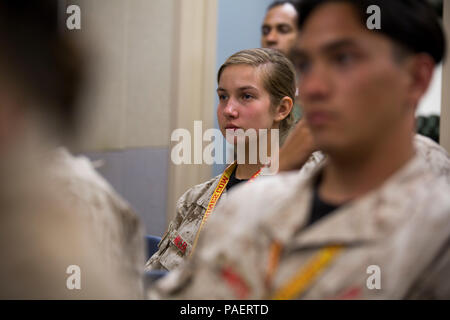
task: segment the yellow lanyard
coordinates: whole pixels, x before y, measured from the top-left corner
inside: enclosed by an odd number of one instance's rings
[[[322,249],[310,259],[304,267],[303,267],[273,295],[272,300],[290,300],[301,296],[311,284],[339,254],[343,250],[343,246],[339,245],[334,245],[332,246],[328,246]],[[268,278],[271,278],[273,271],[274,273],[273,266],[278,264],[280,248],[274,245],[272,250],[277,250],[277,257],[275,258],[272,253],[269,262],[269,271]],[[273,258],[277,260],[277,262],[273,262]]]
[[[231,175],[237,166],[237,162],[235,162],[226,168],[221,177],[218,184],[213,193],[208,204],[207,209],[204,215],[194,241],[194,242],[190,255],[193,252],[196,246],[200,233],[202,229],[216,205],[218,201],[226,187],[229,181]],[[250,182],[260,175],[261,169],[250,178],[248,182]]]

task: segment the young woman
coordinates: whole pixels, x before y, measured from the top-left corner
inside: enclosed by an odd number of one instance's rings
[[[218,71],[218,89],[219,103],[217,111],[218,121],[222,134],[226,137],[226,131],[241,129],[246,130],[255,129],[257,133],[256,140],[266,139],[270,147],[271,136],[270,129],[279,129],[280,141],[286,136],[293,122],[292,108],[295,97],[296,88],[294,67],[284,55],[272,49],[252,49],[238,52],[228,58]],[[232,188],[239,183],[256,178],[259,174],[263,164],[257,159],[256,163],[252,163],[249,153],[249,146],[254,140],[245,138],[245,161],[232,164],[220,175],[208,181],[191,188],[183,194],[177,203],[177,211],[175,219],[171,222],[159,245],[159,249],[149,260],[146,265],[146,270],[173,270],[189,256],[195,247],[196,241],[218,201]],[[259,129],[267,129],[268,133],[267,137],[259,136]],[[230,142],[236,144],[243,140],[235,136]]]

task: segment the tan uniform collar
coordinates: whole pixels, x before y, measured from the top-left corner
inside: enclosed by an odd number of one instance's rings
[[[407,218],[409,210],[404,210],[408,205],[408,198],[414,196],[408,192],[418,183],[425,183],[423,174],[426,170],[425,164],[421,157],[416,155],[404,166],[392,176],[379,188],[368,193],[362,197],[343,206],[301,232],[302,227],[306,224],[310,214],[313,184],[318,174],[327,162],[320,164],[307,180],[299,180],[287,197],[283,197],[278,204],[277,214],[269,216],[264,223],[264,228],[269,232],[271,236],[285,245],[297,248],[308,246],[320,246],[337,242],[347,244],[373,241],[387,234],[397,225]]]
[[[206,190],[198,199],[196,203],[198,205],[204,208],[205,209],[207,209],[210,200],[219,182],[222,175],[221,173],[220,175],[216,176],[209,187]],[[226,192],[226,188],[225,188],[222,194],[222,197]]]

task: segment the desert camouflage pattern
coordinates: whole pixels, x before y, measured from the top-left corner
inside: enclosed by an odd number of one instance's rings
[[[178,200],[176,217],[171,222],[159,245],[159,250],[148,261],[146,265],[146,270],[172,270],[179,266],[186,257],[190,255],[193,243],[203,217],[210,199],[220,179],[221,175],[219,175],[204,183],[195,186],[190,189]],[[440,175],[445,176],[450,185],[450,158],[447,152],[439,145],[430,139],[417,134],[414,140],[416,148],[418,154],[425,158],[431,170]],[[307,178],[321,162],[325,161],[326,157],[322,152],[318,151],[313,153],[299,172],[299,178]],[[221,197],[222,203],[226,197],[226,189]]]
[[[154,270],[167,270],[171,271],[177,267],[190,255],[195,238],[211,197],[220,180],[221,174],[210,180],[195,186],[186,191],[179,199],[176,206],[176,216],[170,223],[168,229],[162,238],[158,246],[158,250],[147,262],[145,267],[147,271]],[[222,201],[226,196],[226,188],[218,202]]]
[[[102,255],[97,258],[104,264],[105,270],[109,266],[116,266],[125,287],[129,290],[126,294],[127,298],[141,298],[143,291],[142,279],[145,261],[145,247],[143,226],[138,216],[129,205],[94,168],[90,160],[82,156],[74,157],[62,148],[58,148],[49,161],[52,165],[49,173],[54,184],[61,185],[59,193],[70,206],[76,214],[84,215],[92,233],[92,238],[102,250]]]
[[[446,150],[438,144],[429,138],[419,134],[415,134],[413,142],[417,153],[427,161],[429,169],[438,175],[444,177],[450,185],[450,156]],[[318,151],[313,153],[309,160],[302,168],[299,173],[301,176],[305,177],[312,173],[317,164],[321,163],[327,158],[322,152]]]
[[[221,174],[210,180],[195,186],[186,191],[180,198],[177,203],[176,210],[176,217],[171,222],[167,230],[158,246],[158,251],[146,262],[146,271],[157,270],[166,270],[171,271],[177,267],[190,255],[195,238],[212,195],[220,180]],[[324,157],[320,152],[314,152],[311,156],[299,174],[306,177]],[[226,188],[220,198],[217,205],[227,197]],[[258,179],[263,178],[263,172]]]
[[[133,299],[144,298],[142,278],[145,260],[143,229],[137,216],[128,205],[95,170],[89,160],[84,157],[75,157],[62,147],[36,156],[34,167],[40,168],[39,172],[33,169],[23,168],[23,172],[16,172],[14,184],[10,184],[9,190],[0,194],[9,196],[0,201],[2,209],[1,224],[1,268],[2,288],[0,296],[7,299]],[[66,281],[70,275],[66,271],[70,265],[80,266],[81,276],[81,290],[68,290]]]
[[[326,160],[305,180],[296,173],[282,174],[237,187],[230,193],[226,205],[220,204],[200,239],[195,253],[189,262],[160,281],[149,293],[149,298],[180,299],[270,299],[284,286],[324,247],[340,244],[344,248],[330,264],[311,282],[297,299],[373,299],[450,298],[450,196],[450,187],[443,177],[430,170],[430,160],[423,157],[423,150],[419,150],[414,158],[392,176],[380,187],[344,205],[309,227],[305,228],[310,212],[313,183],[325,164]],[[282,249],[278,263],[273,271],[271,248],[274,243],[278,243]],[[421,138],[419,147],[431,143]],[[380,278],[379,289],[374,275]]]
[[[435,142],[429,138],[422,135],[416,134],[414,139],[414,143],[417,153],[423,157],[426,161],[429,169],[438,175],[444,177],[450,185],[450,157],[448,153],[445,149]]]

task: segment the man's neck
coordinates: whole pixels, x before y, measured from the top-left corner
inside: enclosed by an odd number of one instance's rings
[[[327,165],[324,169],[322,182],[319,188],[319,195],[324,200],[336,204],[340,204],[359,197],[376,188],[383,184],[389,177],[401,168],[414,156],[413,137],[413,132],[407,134],[403,133],[391,138],[387,141],[380,140],[378,144],[360,154],[356,153],[349,155],[329,155],[329,161]]]

